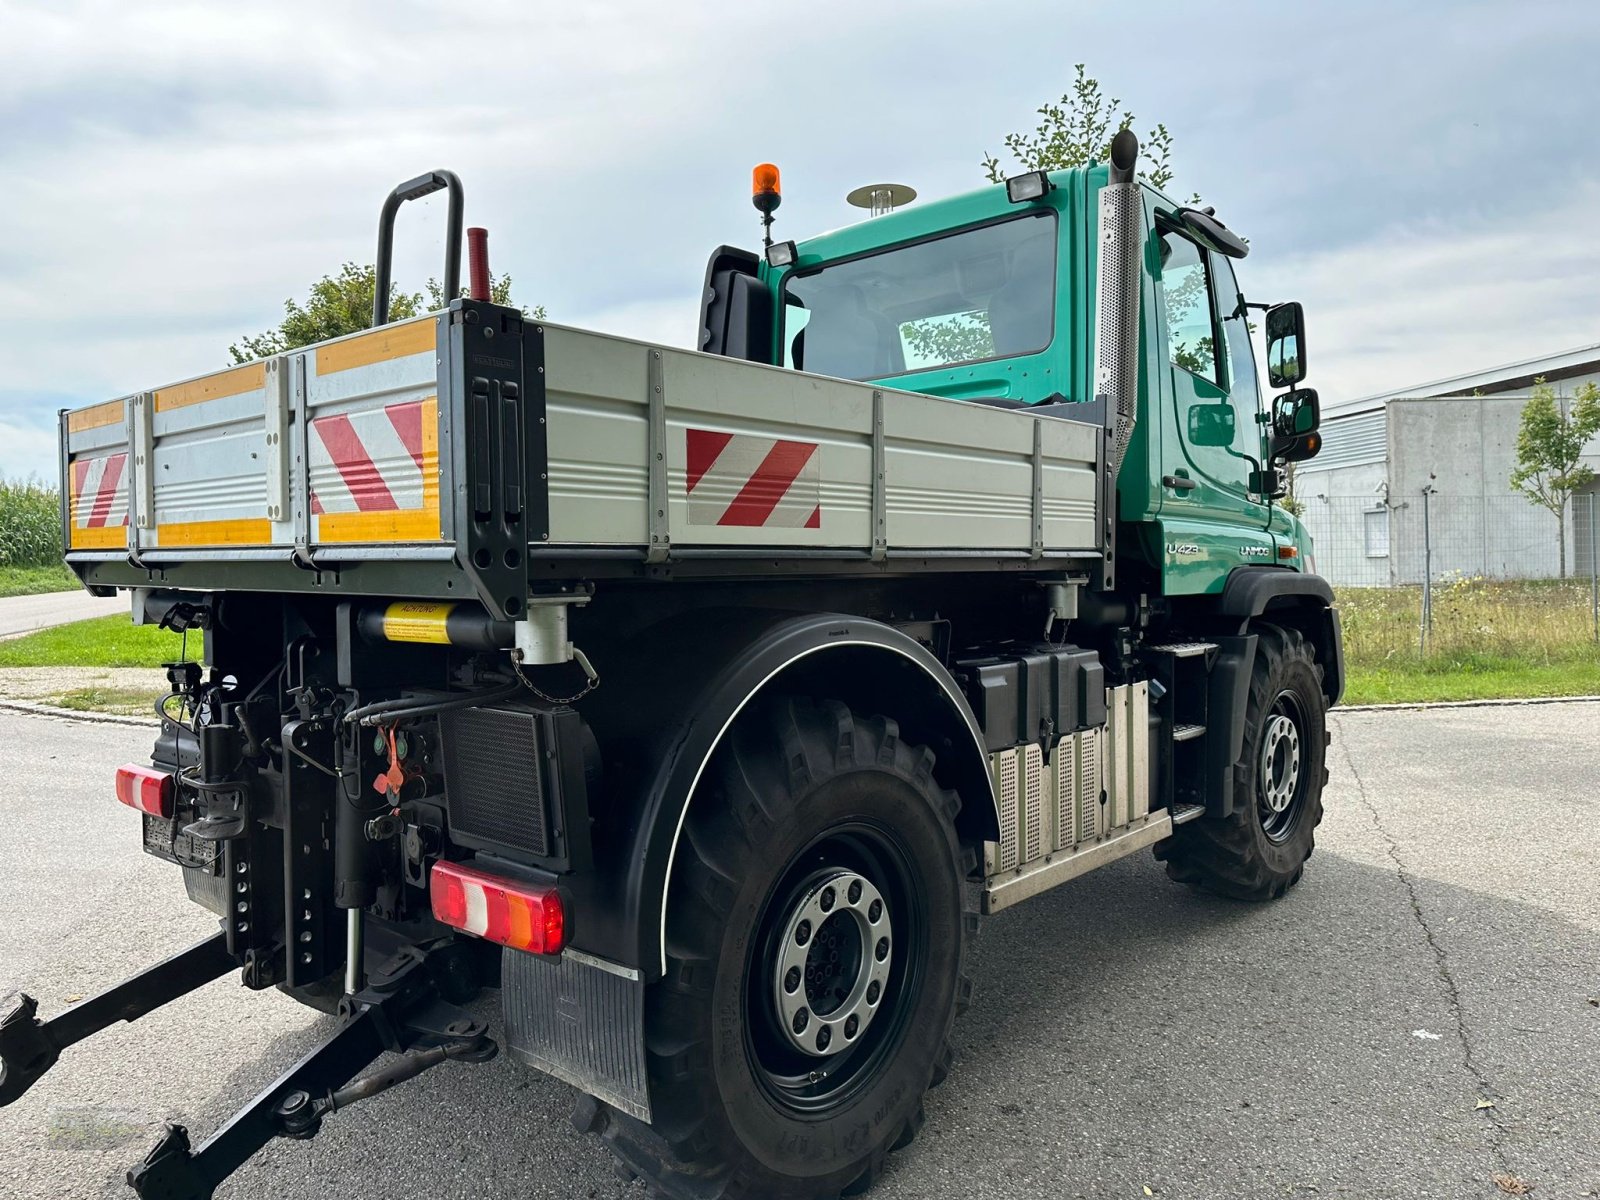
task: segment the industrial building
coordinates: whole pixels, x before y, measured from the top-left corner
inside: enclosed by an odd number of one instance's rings
[[[1600,343],[1367,397],[1331,411],[1323,419],[1324,446],[1317,457],[1298,466],[1294,490],[1315,539],[1318,570],[1337,585],[1384,586],[1421,582],[1427,571],[1437,580],[1456,574],[1513,579],[1556,578],[1561,559],[1557,519],[1509,486],[1522,410],[1535,384],[1543,380],[1567,400],[1587,382],[1600,382]],[[1591,529],[1593,514],[1600,513],[1600,495],[1594,483],[1569,506],[1566,535],[1566,573],[1588,578],[1598,530]],[[1585,461],[1600,472],[1599,438],[1586,447]]]

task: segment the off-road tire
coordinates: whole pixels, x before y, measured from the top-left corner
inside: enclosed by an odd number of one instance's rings
[[[1207,817],[1176,827],[1172,837],[1156,846],[1156,857],[1164,859],[1170,879],[1239,900],[1259,901],[1278,898],[1299,881],[1314,847],[1314,832],[1323,815],[1322,792],[1328,777],[1326,758],[1328,740],[1322,666],[1318,664],[1308,642],[1298,630],[1260,622],[1252,628],[1259,638],[1248,694],[1242,754],[1233,767],[1234,801],[1232,814],[1224,818]],[[1278,840],[1269,836],[1263,821],[1262,749],[1269,717],[1279,699],[1287,693],[1289,705],[1298,709],[1301,784],[1294,821]]]
[[[650,1126],[585,1096],[574,1114],[575,1126],[600,1135],[617,1159],[619,1175],[643,1177],[655,1195],[676,1200],[829,1200],[866,1191],[881,1172],[889,1153],[910,1143],[924,1122],[923,1095],[949,1072],[952,1022],[971,996],[966,954],[977,927],[975,890],[967,880],[977,856],[956,837],[958,796],[936,783],[932,751],[902,742],[892,718],[858,718],[841,703],[784,698],[743,716],[715,756],[692,802],[677,851],[670,894],[667,973],[646,995],[646,1046],[653,1116]],[[867,1038],[878,1025],[864,1025],[858,1042],[826,1063],[859,1063],[853,1092],[842,1085],[838,1108],[801,1113],[786,1107],[754,1049],[761,1022],[763,954],[786,942],[772,939],[770,921],[796,875],[828,854],[839,829],[889,838],[916,877],[901,900],[894,933],[921,928],[920,946],[897,940],[895,953],[907,955],[905,970],[882,991],[883,1008],[867,1020],[887,1023],[869,1055]],[[908,912],[923,904],[917,927]]]

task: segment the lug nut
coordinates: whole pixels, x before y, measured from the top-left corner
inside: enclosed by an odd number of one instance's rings
[[[785,990],[789,993],[794,993],[799,987],[801,980],[801,972],[799,967],[791,967],[787,973],[785,979]]]
[[[823,890],[820,899],[820,906],[824,912],[830,911],[834,906],[836,899],[836,895],[835,891],[831,886]]]
[[[847,892],[849,903],[854,904],[859,902],[863,890],[861,881],[859,879],[851,882]]]
[[[869,1005],[876,1005],[881,994],[881,987],[879,982],[875,980],[870,983],[866,993],[866,999]]]
[[[885,961],[888,957],[890,945],[888,938],[880,938],[876,944],[875,955],[879,962]]]
[[[796,1034],[803,1033],[809,1022],[809,1013],[805,1008],[801,1008],[793,1017],[792,1028]]]
[[[868,912],[868,918],[870,923],[875,924],[879,921],[882,915],[882,904],[881,900],[874,900],[869,907]]]
[[[795,932],[795,938],[798,945],[806,945],[810,939],[812,931],[811,923],[807,920],[801,920],[798,925]]]
[[[853,1039],[856,1035],[859,1029],[859,1016],[852,1015],[845,1021],[844,1032],[847,1039]]]
[[[827,1049],[831,1042],[831,1027],[824,1025],[819,1030],[816,1037],[816,1046],[819,1051],[823,1051]]]

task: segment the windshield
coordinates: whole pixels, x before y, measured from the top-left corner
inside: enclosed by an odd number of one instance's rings
[[[1049,345],[1052,336],[1056,247],[1054,212],[1036,211],[1020,217],[834,264],[803,275],[791,275],[784,283],[784,360],[786,366],[841,378],[863,380],[964,363],[1040,352]]]

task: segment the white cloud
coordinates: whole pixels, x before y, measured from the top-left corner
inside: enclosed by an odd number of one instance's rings
[[[1600,203],[1600,184],[1589,184],[1511,222],[1466,212],[1459,220],[1398,223],[1357,244],[1323,252],[1286,256],[1270,262],[1249,261],[1246,290],[1253,297],[1300,298],[1307,308],[1310,378],[1329,408],[1368,395],[1600,341],[1600,275],[1593,255],[1576,254],[1577,238]]]

